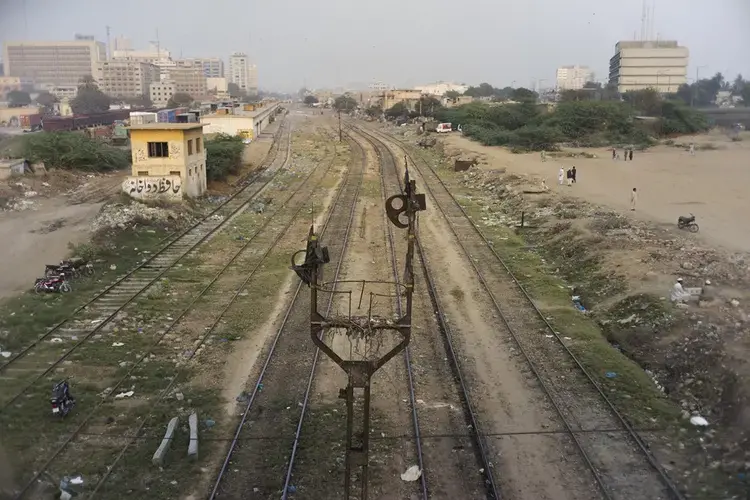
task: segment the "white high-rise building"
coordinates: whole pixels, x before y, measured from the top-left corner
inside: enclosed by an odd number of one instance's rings
[[[583,88],[585,84],[593,79],[593,72],[586,66],[572,65],[574,66],[562,66],[557,69],[556,78],[556,86],[557,90],[579,90]]]
[[[233,83],[237,85],[239,89],[249,94],[256,94],[258,89],[257,76],[257,70],[256,66],[251,64],[246,53],[236,52],[230,55],[229,62],[229,72],[227,76],[228,83]]]
[[[610,59],[609,76],[609,83],[615,85],[620,93],[651,88],[663,93],[675,93],[681,85],[687,83],[687,69],[689,57],[689,49],[683,46],[679,46],[677,41],[657,40],[655,41],[621,41],[616,44],[616,54]]]

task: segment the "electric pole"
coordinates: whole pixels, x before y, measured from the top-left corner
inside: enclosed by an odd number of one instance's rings
[[[338,118],[339,136],[339,142],[342,142],[342,137],[341,118],[341,111],[339,108],[338,113]]]

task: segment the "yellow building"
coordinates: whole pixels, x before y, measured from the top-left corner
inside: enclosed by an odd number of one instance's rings
[[[207,188],[206,173],[206,155],[204,144],[203,125],[199,123],[150,123],[129,127],[132,153],[132,175],[123,182],[123,190],[132,197],[140,199],[180,199],[184,197],[198,197],[204,194]]]

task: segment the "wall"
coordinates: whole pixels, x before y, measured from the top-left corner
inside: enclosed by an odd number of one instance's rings
[[[205,138],[201,129],[181,130],[131,130],[132,168],[132,176],[154,178],[179,176],[181,183],[181,196],[198,197],[204,194],[206,190],[206,163]],[[149,158],[147,142],[168,142],[169,156],[164,158]],[[188,155],[188,141],[192,141],[192,154]],[[196,139],[200,139],[200,151],[196,146]]]
[[[35,114],[39,113],[40,108],[35,107],[25,107],[21,108],[0,108],[0,123],[10,123],[14,118],[17,123],[16,126],[20,126],[20,116],[26,115]]]
[[[158,177],[146,176],[129,176],[122,184],[122,188],[123,192],[136,199],[143,200],[166,199],[177,201],[183,197],[182,182],[180,176],[162,176]]]

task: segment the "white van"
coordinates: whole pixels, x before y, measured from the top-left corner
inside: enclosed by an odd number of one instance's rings
[[[450,132],[452,131],[452,124],[450,123],[441,123],[437,126],[436,131],[437,133]]]

